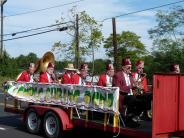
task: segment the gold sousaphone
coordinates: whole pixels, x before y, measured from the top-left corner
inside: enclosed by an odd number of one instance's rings
[[[49,63],[53,63],[54,65],[55,58],[53,53],[49,51],[50,52],[46,52],[40,60],[38,60],[38,62],[36,64],[36,71],[38,71],[45,72],[47,69],[47,67]]]

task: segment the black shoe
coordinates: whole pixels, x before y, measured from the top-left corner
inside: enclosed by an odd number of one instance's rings
[[[147,114],[147,111],[145,111],[140,115],[140,119],[146,121],[151,121],[152,119],[153,118],[149,118]]]
[[[132,118],[130,119],[126,119],[126,127],[135,128],[139,127],[141,125],[136,121],[132,120]]]

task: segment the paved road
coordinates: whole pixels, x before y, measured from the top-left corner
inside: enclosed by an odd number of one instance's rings
[[[4,112],[3,109],[3,96],[4,96],[2,92],[0,90],[0,138],[44,138],[44,136],[42,133],[38,135],[29,134],[25,129],[24,125],[21,119],[20,115],[13,114]],[[77,128],[72,131],[71,131],[65,133],[65,138],[90,138],[88,137],[95,138],[112,138],[112,134],[111,137],[109,134],[101,133],[100,131],[94,130],[89,130],[81,128]],[[122,138],[122,136],[120,137]]]

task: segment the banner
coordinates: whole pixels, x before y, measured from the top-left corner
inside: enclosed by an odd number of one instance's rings
[[[21,101],[36,103],[48,104],[57,105],[68,107],[76,107],[80,109],[95,111],[103,112],[118,113],[119,109],[119,88],[117,87],[109,87],[89,86],[75,85],[53,84],[29,83],[24,83],[8,81],[6,85],[6,90],[8,94]]]

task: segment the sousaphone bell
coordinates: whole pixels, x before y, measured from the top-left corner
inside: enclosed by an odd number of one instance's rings
[[[49,51],[50,52],[46,52],[40,60],[38,60],[38,62],[36,64],[36,73],[38,71],[45,72],[47,69],[47,67],[49,63],[53,63],[54,65],[55,58],[53,53]]]

